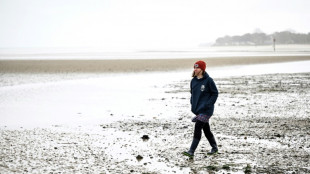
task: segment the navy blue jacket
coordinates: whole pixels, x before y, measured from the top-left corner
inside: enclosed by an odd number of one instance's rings
[[[191,111],[196,115],[200,114],[204,114],[210,116],[212,116],[214,111],[214,105],[217,99],[218,95],[218,91],[216,86],[212,78],[206,73],[203,76],[203,78],[199,79],[195,76],[191,81],[190,85],[191,99]]]

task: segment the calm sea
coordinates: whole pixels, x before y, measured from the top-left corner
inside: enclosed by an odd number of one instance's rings
[[[310,55],[310,45],[280,45],[276,47],[276,51],[274,51],[272,46],[246,46],[224,47],[202,47],[196,48],[174,49],[160,49],[138,50],[108,50],[100,48],[0,48],[0,60],[13,60],[15,59],[20,60],[24,60],[28,59],[32,60],[59,59],[157,59],[180,58],[193,58],[216,57],[224,57],[247,56],[274,56],[297,55]]]

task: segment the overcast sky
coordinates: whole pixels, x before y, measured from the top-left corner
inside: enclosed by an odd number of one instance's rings
[[[201,43],[214,42],[216,38],[228,35],[240,35],[254,32],[257,28],[268,34],[278,31],[289,30],[304,33],[310,32],[310,0],[304,0],[0,0],[0,47],[100,47],[117,49],[174,48],[195,47]]]

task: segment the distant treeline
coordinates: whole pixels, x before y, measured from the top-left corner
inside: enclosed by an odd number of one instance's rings
[[[264,33],[256,33],[250,34],[250,33],[242,35],[243,36],[229,36],[221,37],[216,40],[215,46],[224,46],[245,45],[268,45],[273,44],[274,38],[275,40],[275,44],[310,44],[310,32],[307,34],[297,33],[293,33],[289,31],[284,31],[282,32],[276,32],[272,34],[268,35]]]

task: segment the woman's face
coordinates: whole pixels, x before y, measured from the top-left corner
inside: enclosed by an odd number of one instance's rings
[[[195,76],[197,76],[201,74],[202,72],[202,70],[198,67],[194,67]]]

